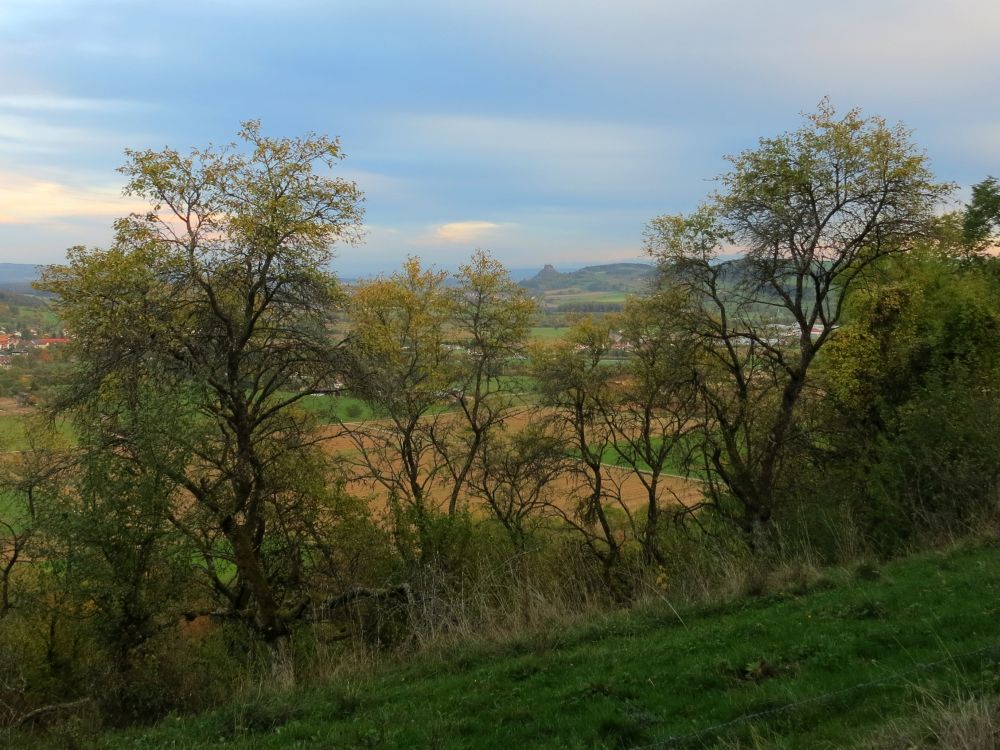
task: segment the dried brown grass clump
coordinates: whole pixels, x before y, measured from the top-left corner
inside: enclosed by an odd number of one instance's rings
[[[1000,700],[995,696],[962,696],[951,699],[924,693],[919,700],[915,716],[910,719],[893,722],[864,745],[866,750],[889,750],[899,748],[918,750],[930,749],[965,750],[996,750],[1000,745]]]

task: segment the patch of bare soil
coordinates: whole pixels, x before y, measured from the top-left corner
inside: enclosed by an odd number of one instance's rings
[[[19,403],[17,399],[12,397],[0,397],[0,416],[13,416],[30,414],[35,407],[25,404]]]

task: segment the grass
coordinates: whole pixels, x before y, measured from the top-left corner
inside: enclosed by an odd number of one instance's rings
[[[529,337],[533,340],[540,341],[554,341],[562,339],[567,331],[567,327],[539,326],[535,326],[530,329]]]
[[[25,450],[29,447],[25,432],[25,424],[30,415],[0,413],[0,453]],[[57,419],[56,424],[56,429],[61,436],[71,442],[75,441],[73,425],[66,419]]]
[[[299,407],[313,414],[321,423],[326,424],[342,421],[350,423],[370,419],[376,419],[380,417],[368,402],[361,399],[346,395],[315,394],[306,397],[296,402]],[[504,389],[528,396],[532,395],[537,383],[536,378],[526,375],[509,375],[499,377],[500,384]],[[444,403],[430,410],[433,414],[454,409],[453,403]]]
[[[826,748],[856,745],[881,728],[911,715],[920,696],[965,692],[989,694],[1000,691],[997,669],[1000,647],[970,657],[963,654],[1000,643],[996,622],[1000,609],[1000,551],[983,547],[920,555],[885,567],[832,572],[811,586],[710,607],[675,610],[665,605],[650,606],[585,626],[551,630],[502,642],[455,646],[385,667],[370,675],[288,694],[266,693],[198,717],[169,719],[153,729],[105,735],[96,746],[111,749],[158,747],[210,748],[512,748],[516,747],[607,748],[652,745],[659,747],[732,747],[756,737],[767,748]],[[740,717],[779,709],[749,722]],[[689,741],[664,740],[703,731]]]
[[[338,421],[350,422],[373,418],[374,413],[370,405],[363,400],[349,396],[318,394],[305,397],[297,402],[299,407],[311,413],[322,423],[330,423]]]
[[[679,444],[668,456],[662,471],[668,475],[705,479],[705,473],[696,463],[685,467],[683,458],[687,449],[685,445]],[[614,446],[610,445],[602,453],[602,462],[631,470],[632,466],[625,460]],[[649,471],[649,466],[647,462],[639,459],[637,468],[644,471]],[[662,441],[654,440],[654,445],[659,445]],[[627,444],[622,444],[622,449],[627,451]]]
[[[550,304],[559,305],[571,304],[575,305],[591,303],[596,304],[623,304],[628,296],[628,292],[620,291],[590,291],[575,289],[546,291],[544,295],[545,301]]]

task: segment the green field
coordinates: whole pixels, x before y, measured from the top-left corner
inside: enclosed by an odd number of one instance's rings
[[[924,554],[886,566],[830,571],[818,578],[793,581],[769,594],[716,606],[674,610],[662,603],[582,626],[559,628],[497,644],[460,645],[384,667],[371,676],[341,677],[332,684],[283,695],[258,694],[255,698],[203,716],[167,720],[154,729],[105,736],[97,747],[119,749],[157,747],[212,748],[494,748],[735,747],[734,742],[758,741],[745,747],[827,748],[852,746],[894,720],[910,721],[918,702],[930,695],[946,700],[957,695],[1000,695],[1000,631],[1000,552],[993,546]]]
[[[298,406],[316,416],[321,423],[330,423],[340,421],[349,422],[372,418],[374,412],[368,403],[360,399],[349,396],[318,394],[304,397],[298,401]]]
[[[0,453],[25,450],[28,446],[25,430],[25,421],[28,415],[0,413]],[[74,429],[68,420],[59,418],[56,422],[56,429],[63,438],[73,441]]]
[[[529,333],[530,339],[538,341],[553,341],[562,339],[568,329],[565,327],[541,326],[536,326],[531,328]]]
[[[21,513],[21,500],[11,490],[0,491],[0,520],[8,523],[12,523],[19,529],[22,522],[15,518],[15,514],[19,516]]]
[[[571,289],[556,290],[545,292],[543,296],[544,302],[548,305],[558,308],[565,306],[577,306],[589,304],[596,305],[620,305],[624,303],[629,293],[621,291],[589,291],[571,288]]]
[[[663,469],[664,473],[676,476],[688,476],[697,479],[704,479],[704,471],[697,465],[685,467],[683,459],[686,448],[682,443],[670,453]],[[602,462],[608,464],[619,466],[630,469],[631,467],[614,446],[608,446],[602,454]],[[649,471],[649,465],[644,461],[638,461],[638,469],[645,471]],[[659,445],[662,440],[654,440],[654,445]],[[628,448],[623,445],[623,450]]]

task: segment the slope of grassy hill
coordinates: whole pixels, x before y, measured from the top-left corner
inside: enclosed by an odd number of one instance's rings
[[[63,331],[57,315],[51,309],[48,298],[39,295],[0,290],[0,329],[8,332],[21,331],[26,338],[59,336]]]
[[[616,263],[586,267],[570,272],[559,272],[552,265],[547,265],[532,278],[521,281],[520,285],[526,289],[539,292],[560,289],[576,288],[583,291],[607,292],[611,291],[632,292],[646,291],[656,269],[652,264],[634,263]]]
[[[9,263],[0,263],[0,289],[10,291],[30,293],[32,289],[31,285],[39,276],[40,266],[33,264]]]
[[[714,606],[676,610],[662,602],[595,622],[492,643],[454,645],[388,665],[371,674],[282,695],[265,692],[204,716],[170,719],[151,729],[103,736],[96,746],[103,748],[477,748],[758,747],[915,747],[914,741],[899,742],[899,727],[915,727],[917,707],[930,701],[947,705],[954,697],[978,697],[994,707],[1000,691],[1000,550],[979,546],[919,555],[879,568],[872,566],[787,577],[785,586],[770,586],[770,593]],[[868,744],[887,734],[897,737],[895,742]]]
[[[549,264],[532,278],[521,281],[520,285],[541,301],[542,309],[552,312],[608,312],[620,308],[628,294],[637,294],[649,291],[656,270],[653,265],[639,263],[618,263],[586,267],[575,271],[562,273]]]

